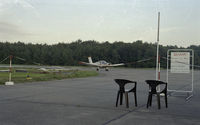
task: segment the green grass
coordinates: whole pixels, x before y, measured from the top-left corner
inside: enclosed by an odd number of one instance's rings
[[[87,71],[75,70],[63,71],[59,72],[55,72],[43,73],[35,69],[25,69],[29,72],[28,73],[20,72],[15,72],[15,69],[13,69],[12,76],[12,81],[14,81],[14,83],[21,83],[28,82],[43,81],[58,80],[70,78],[76,78],[85,77],[96,76],[99,74],[95,71]],[[0,72],[0,84],[5,84],[5,82],[9,80],[9,73],[7,72]],[[30,77],[27,77],[28,76]],[[31,79],[28,79],[29,78]]]

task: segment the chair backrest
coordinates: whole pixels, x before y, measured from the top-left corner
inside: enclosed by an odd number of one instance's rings
[[[136,82],[134,81],[132,81],[124,79],[114,79],[115,81],[119,86],[120,91],[124,92],[125,90],[125,88],[124,88],[127,83],[135,83],[136,85]]]
[[[165,88],[163,90],[159,90],[162,91],[166,89],[167,89],[167,83],[163,82],[164,81],[152,80],[146,80],[146,83],[150,85],[149,86],[150,88],[152,93],[157,93],[157,86],[163,84],[165,84]]]

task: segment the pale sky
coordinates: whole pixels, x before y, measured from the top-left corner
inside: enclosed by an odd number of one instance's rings
[[[200,0],[0,0],[0,41],[6,42],[4,41],[15,42],[20,41],[25,42],[54,44],[60,42],[71,42],[79,39],[86,40],[96,40],[100,42],[107,41],[112,42],[117,41],[132,42],[138,40],[148,41],[155,44],[157,35],[157,20],[158,12],[161,12],[160,33],[160,44],[165,45],[176,45],[185,47],[193,44],[196,45],[200,45]]]

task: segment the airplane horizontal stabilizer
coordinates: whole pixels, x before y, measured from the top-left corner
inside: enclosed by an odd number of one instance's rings
[[[111,64],[107,66],[109,67],[122,66],[126,64],[123,63],[119,63],[121,64]]]

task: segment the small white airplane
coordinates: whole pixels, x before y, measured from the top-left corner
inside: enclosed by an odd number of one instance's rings
[[[95,62],[93,63],[92,59],[93,58],[89,57],[88,58],[89,63],[85,62],[81,62],[81,61],[78,63],[91,66],[97,67],[96,71],[97,70],[98,72],[100,68],[105,68],[105,71],[108,71],[109,70],[108,67],[113,67],[125,65],[124,63],[114,64],[109,63],[104,60],[99,60],[101,61]]]

